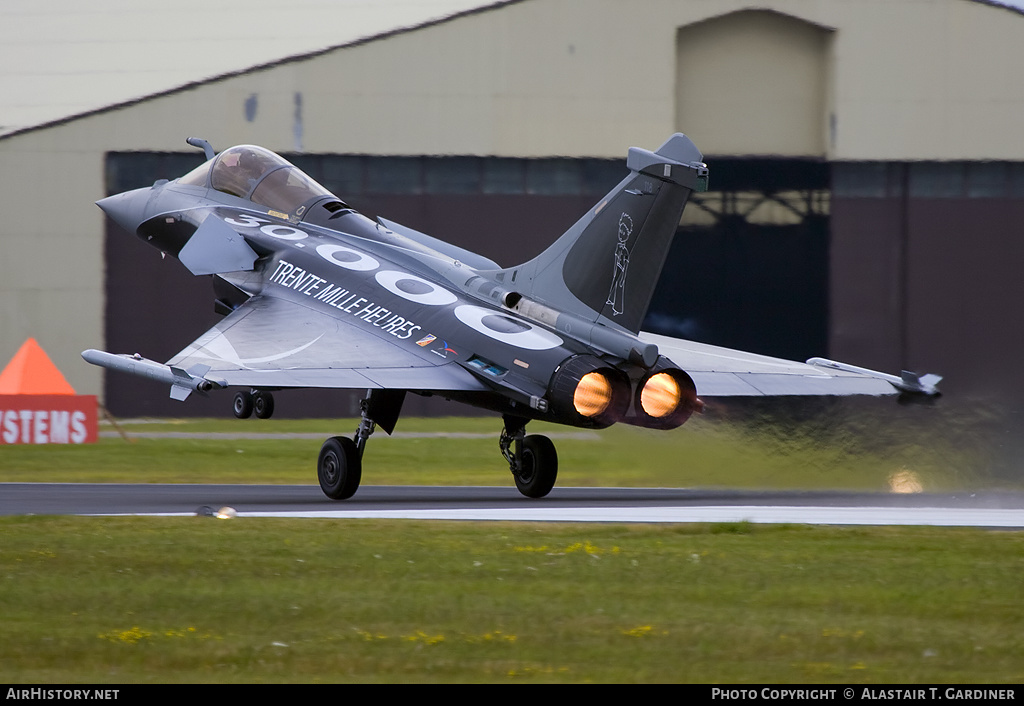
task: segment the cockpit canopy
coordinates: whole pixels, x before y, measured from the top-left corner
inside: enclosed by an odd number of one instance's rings
[[[179,179],[179,183],[208,187],[286,213],[300,216],[314,201],[324,198],[338,199],[334,195],[299,169],[271,151],[256,146],[242,145],[223,150],[218,156]]]

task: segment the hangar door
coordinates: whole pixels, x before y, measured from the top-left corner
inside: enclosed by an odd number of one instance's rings
[[[647,327],[661,333],[793,359],[827,354],[828,332],[830,172],[826,161],[828,69],[832,31],[772,11],[746,10],[681,28],[677,33],[676,129],[689,135],[703,151],[710,170],[710,191],[691,197],[649,312]]]
[[[830,168],[824,161],[759,158],[708,158],[711,189],[690,197],[644,325],[649,331],[796,360],[828,354],[830,226]]]
[[[771,11],[749,9],[684,27],[677,32],[676,57],[676,127],[692,138],[705,154],[730,155],[773,155],[797,157],[825,157],[826,146],[831,30]]]

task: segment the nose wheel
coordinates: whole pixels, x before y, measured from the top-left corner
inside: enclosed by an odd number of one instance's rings
[[[525,435],[525,419],[505,416],[505,426],[498,441],[502,454],[509,463],[517,489],[525,496],[533,498],[541,498],[550,493],[556,481],[558,465],[557,453],[554,445],[548,437],[541,435]]]

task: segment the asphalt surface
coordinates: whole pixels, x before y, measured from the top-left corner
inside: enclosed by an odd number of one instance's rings
[[[538,500],[523,497],[512,487],[363,486],[349,501],[331,501],[314,485],[93,484],[0,483],[0,515],[50,514],[55,515],[192,515],[231,506],[239,517],[392,518],[481,520],[637,522],[761,522],[860,525],[931,525],[1024,528],[1024,492],[982,492],[944,495],[934,494],[857,493],[834,491],[760,491],[681,489],[593,488],[556,487],[548,497]]]

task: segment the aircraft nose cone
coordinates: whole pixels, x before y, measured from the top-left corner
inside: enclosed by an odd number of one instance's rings
[[[151,189],[139,189],[107,197],[95,203],[115,222],[130,233],[135,234],[139,225],[145,220],[145,209],[148,199],[146,193]]]

